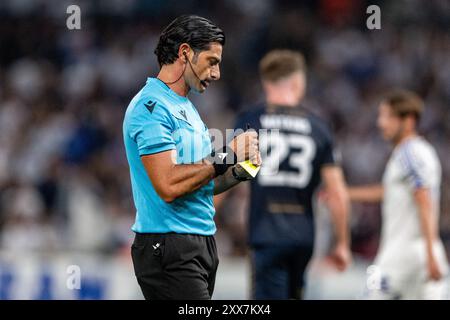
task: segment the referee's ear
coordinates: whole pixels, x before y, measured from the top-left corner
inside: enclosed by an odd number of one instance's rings
[[[191,49],[190,47],[187,43],[183,43],[179,46],[178,55],[179,59],[185,63],[187,63],[187,61],[189,58],[190,53]]]

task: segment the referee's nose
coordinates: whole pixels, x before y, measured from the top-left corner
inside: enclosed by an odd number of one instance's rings
[[[220,78],[220,69],[218,65],[216,65],[212,67],[210,75],[212,80],[219,80]]]

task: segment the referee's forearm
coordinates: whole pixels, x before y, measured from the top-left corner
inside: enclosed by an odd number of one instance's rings
[[[214,195],[217,195],[224,192],[238,184],[241,182],[237,180],[233,177],[231,168],[229,168],[226,173],[222,175],[215,178],[214,181]]]
[[[215,171],[213,166],[209,164],[189,164],[185,165],[183,164],[181,165],[175,165],[172,169],[170,173],[169,181],[170,199],[174,200],[179,197],[192,192],[200,188],[210,182],[214,177]]]

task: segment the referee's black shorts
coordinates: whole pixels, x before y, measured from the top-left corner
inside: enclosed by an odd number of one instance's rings
[[[154,233],[136,233],[135,239],[132,245],[131,253],[136,277],[145,299],[169,299],[190,300],[211,299],[213,293],[217,268],[219,263],[214,236],[207,236],[171,233],[158,234]]]

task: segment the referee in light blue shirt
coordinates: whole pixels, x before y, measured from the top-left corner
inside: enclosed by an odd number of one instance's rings
[[[230,143],[219,150],[212,151],[210,135],[194,106],[187,97],[190,90],[204,92],[211,82],[220,78],[219,66],[225,41],[224,33],[209,20],[196,16],[181,16],[170,23],[162,32],[155,53],[161,68],[157,78],[148,78],[145,85],[130,102],[125,115],[123,126],[124,143],[129,164],[134,203],[136,208],[136,221],[132,228],[136,235],[132,248],[132,256],[136,277],[146,299],[210,299],[213,293],[218,260],[214,237],[215,233],[213,195],[221,193],[239,183],[252,178],[236,163],[248,159],[260,166],[257,135],[255,131],[248,131],[238,136]]]

